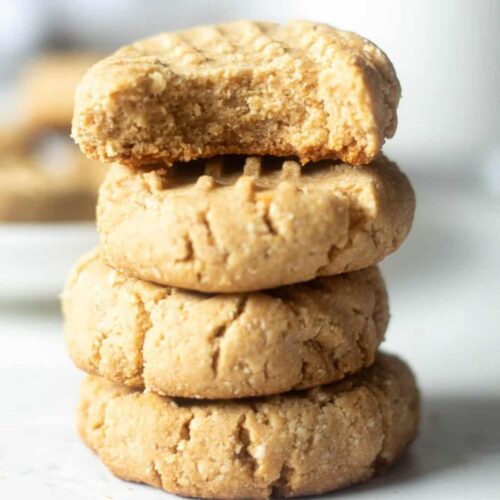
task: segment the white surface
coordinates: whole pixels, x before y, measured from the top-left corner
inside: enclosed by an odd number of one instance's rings
[[[71,223],[46,223],[40,224],[18,223],[0,223],[0,301],[31,300],[37,300],[50,297],[56,299],[62,287],[70,268],[79,256],[96,245],[98,239],[94,222],[75,222]]]
[[[392,304],[392,319],[385,348],[404,356],[417,372],[423,394],[423,417],[420,435],[402,462],[385,476],[333,496],[337,499],[348,498],[380,499],[393,498],[418,499],[500,499],[500,393],[499,332],[500,289],[498,283],[500,236],[499,231],[500,199],[487,194],[447,187],[434,180],[433,187],[418,190],[418,215],[413,232],[403,249],[384,263]],[[56,305],[40,305],[37,309],[0,310],[0,498],[5,500],[33,498],[40,500],[138,499],[145,500],[174,498],[150,488],[126,483],[114,478],[77,439],[73,419],[80,376],[72,366],[65,352]]]

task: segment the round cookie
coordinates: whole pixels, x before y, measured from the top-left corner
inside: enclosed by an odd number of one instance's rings
[[[399,247],[411,227],[415,204],[414,194],[408,179],[395,165],[383,157],[366,166],[357,167],[326,161],[300,167],[297,162],[270,157],[243,157],[227,156],[170,168],[141,171],[115,164],[101,187],[97,211],[97,220],[105,259],[114,267],[146,280],[177,287],[208,292],[240,292],[264,289],[310,280],[318,276],[337,274],[372,266]]]
[[[288,497],[323,493],[345,487],[365,480],[392,464],[414,438],[419,420],[419,395],[412,373],[403,362],[392,356],[379,354],[373,366],[339,383],[308,390],[263,398],[224,402],[176,400],[151,393],[141,393],[96,377],[88,377],[83,385],[78,413],[78,430],[85,443],[96,452],[113,473],[123,479],[145,483],[182,496],[223,499],[230,498],[268,498],[272,495]]]
[[[95,209],[98,187],[104,176],[103,167],[95,162],[84,158],[67,137],[61,134],[45,134],[33,135],[24,130],[0,131],[0,221],[16,222],[91,220],[95,218]]]
[[[294,21],[284,24],[241,21],[212,26],[203,26],[172,33],[163,33],[123,47],[96,65],[87,73],[76,93],[73,136],[86,155],[102,161],[117,161],[134,166],[162,160],[169,164],[226,154],[244,154],[300,157],[302,163],[329,158],[339,158],[348,163],[357,164],[369,163],[379,154],[385,138],[394,136],[397,124],[397,107],[400,96],[400,86],[391,63],[380,49],[361,36],[322,24],[305,21]]]
[[[76,365],[86,371],[134,388],[143,388],[162,394],[196,398],[237,398],[278,393],[333,382],[372,364],[386,328],[389,316],[386,290],[380,272],[374,268],[266,291],[235,295],[208,295],[156,285],[127,276],[106,266],[95,251],[80,260],[69,278],[62,297],[65,320],[65,335],[69,352]]]

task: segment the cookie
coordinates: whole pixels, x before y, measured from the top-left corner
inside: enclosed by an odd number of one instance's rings
[[[97,220],[105,259],[114,267],[146,280],[177,287],[207,292],[239,292],[265,289],[310,280],[318,276],[337,274],[372,266],[399,247],[411,227],[415,205],[414,194],[408,180],[395,165],[382,157],[368,166],[355,167],[330,161],[309,164],[301,168],[297,162],[270,157],[227,156],[164,169],[138,170],[119,165],[113,165],[100,191],[97,212]]]
[[[104,171],[102,166],[84,157],[67,138],[57,136],[53,137],[44,136],[34,137],[21,131],[17,134],[10,132],[5,134],[0,130],[0,221],[11,222],[28,222],[86,220],[93,220],[95,216],[95,206],[97,199],[98,184],[102,181]]]
[[[75,89],[89,67],[99,60],[100,56],[96,54],[79,52],[56,52],[45,54],[34,60],[25,68],[19,83],[21,98],[20,103],[21,111],[25,125],[33,129],[56,128],[70,129],[73,113]]]
[[[380,151],[385,139],[394,136],[397,124],[397,107],[400,96],[400,86],[392,65],[386,55],[372,43],[356,34],[338,30],[327,25],[304,21],[293,21],[284,25],[247,21],[200,27],[174,33],[164,33],[124,47],[94,66],[88,73],[77,91],[72,135],[86,155],[104,161],[116,161],[132,165],[163,161],[168,164],[226,154],[298,156],[303,163],[328,158],[338,158],[348,163],[363,164],[372,161]]]
[[[3,123],[0,127],[0,155],[5,156],[3,155],[25,151],[26,145],[27,130],[21,123],[16,123],[9,125]]]
[[[70,355],[78,367],[86,371],[135,388],[143,388],[162,394],[195,398],[236,398],[271,394],[334,382],[373,363],[376,350],[384,335],[389,315],[386,290],[379,270],[372,268],[337,276],[320,278],[310,282],[256,293],[232,295],[207,295],[156,285],[126,276],[105,265],[95,250],[78,262],[69,279],[62,296],[65,319],[65,334]]]
[[[226,499],[231,498],[268,498],[272,495],[289,497],[324,493],[366,480],[393,463],[415,437],[419,416],[419,395],[412,373],[403,362],[392,356],[380,354],[374,365],[343,382],[308,390],[263,398],[226,402],[179,400],[131,390],[96,377],[88,377],[83,385],[78,413],[78,429],[85,443],[96,452],[115,475],[127,480],[146,483],[173,493],[191,497]]]

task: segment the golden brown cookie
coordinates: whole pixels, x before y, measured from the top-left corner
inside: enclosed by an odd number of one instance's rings
[[[83,385],[78,415],[78,429],[85,443],[95,451],[112,472],[123,479],[145,483],[183,496],[221,499],[236,498],[267,498],[272,495],[290,497],[327,492],[366,480],[395,461],[415,436],[419,417],[419,397],[413,374],[403,362],[392,356],[381,354],[373,366],[337,384],[265,398],[218,402],[209,401],[177,400],[148,393],[137,392],[96,377],[88,377]]]
[[[32,61],[24,70],[19,84],[21,95],[21,112],[26,125],[33,129],[38,129],[51,127],[69,129],[72,121],[74,102],[74,96],[76,88],[86,71],[91,66],[101,57],[96,54],[72,51],[47,53]]]
[[[0,221],[11,222],[25,222],[91,220],[95,219],[95,209],[98,187],[104,176],[105,170],[103,166],[94,161],[86,159],[75,147],[68,138],[61,134],[41,134],[37,138],[24,130],[4,132],[0,130]]]
[[[380,151],[385,139],[394,135],[397,124],[396,111],[400,96],[400,86],[391,63],[385,54],[371,42],[353,33],[338,30],[327,25],[304,21],[293,21],[283,25],[261,22],[242,21],[214,26],[204,26],[173,33],[165,33],[125,46],[93,67],[78,88],[73,125],[73,136],[84,152],[92,158],[135,165],[162,160],[168,164],[225,154],[297,156],[304,162],[334,157],[355,165],[371,162]]]
[[[146,389],[165,395],[198,398],[235,398],[271,394],[333,382],[372,364],[376,350],[384,335],[389,315],[385,286],[378,270],[373,268],[267,291],[233,295],[207,295],[156,285],[129,277],[105,265],[96,250],[80,260],[68,280],[62,298],[65,317],[65,335],[70,355],[78,367],[86,371],[132,387]]]
[[[264,289],[310,280],[318,276],[337,274],[372,266],[398,248],[405,238],[412,224],[415,202],[411,184],[395,165],[382,157],[367,166],[354,167],[329,161],[309,164],[301,168],[298,163],[270,157],[231,157],[226,156],[167,169],[144,171],[114,164],[100,190],[97,217],[105,259],[115,268],[127,271],[137,277],[167,285],[208,292],[238,292]]]

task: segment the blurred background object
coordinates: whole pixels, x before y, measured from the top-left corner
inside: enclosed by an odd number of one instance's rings
[[[67,133],[72,120],[74,95],[76,87],[87,69],[100,59],[103,55],[64,50],[57,52],[49,52],[36,56],[24,67],[20,78],[19,91],[21,97],[20,104],[20,114],[25,126],[34,131],[46,128],[62,129]]]
[[[44,52],[41,48],[41,54],[34,52],[28,59],[20,62],[20,75],[12,80],[10,90],[17,98],[12,109],[4,114],[0,132],[0,185],[3,193],[0,199],[0,300],[10,302],[25,300],[55,300],[62,286],[69,267],[76,257],[97,241],[93,225],[98,188],[105,172],[105,166],[85,158],[69,137],[75,88],[87,68],[99,59],[98,55],[75,51]]]
[[[0,147],[0,186],[2,186],[2,196],[0,200],[0,222],[36,222],[93,220],[98,188],[106,167],[96,162],[86,159],[72,142],[68,135],[68,123],[62,131],[36,129],[30,133],[25,130],[18,130],[11,128],[3,141],[0,129],[0,142],[8,143]]]
[[[16,150],[25,139],[17,131],[30,106],[46,105],[52,94],[64,94],[55,84],[47,86],[46,102],[27,104],[36,96],[20,84],[30,62],[51,52],[108,53],[123,44],[163,31],[244,18],[277,21],[300,18],[315,20],[360,33],[379,45],[393,61],[404,92],[398,111],[400,127],[383,149],[410,177],[417,193],[417,213],[413,230],[401,250],[382,264],[388,284],[393,312],[385,348],[399,352],[414,366],[424,393],[424,417],[422,431],[411,456],[394,473],[365,488],[356,489],[358,497],[373,499],[404,493],[407,498],[497,498],[500,487],[498,472],[500,465],[500,384],[498,313],[500,306],[500,288],[497,277],[500,269],[500,116],[500,3],[496,0],[285,0],[238,2],[231,0],[73,0],[0,0],[0,75],[1,121],[8,134],[0,138],[0,150]],[[111,496],[118,498],[157,498],[157,493],[111,480],[75,441],[69,413],[77,376],[64,355],[58,307],[45,304],[55,298],[70,264],[97,240],[91,223],[0,223],[0,364],[5,375],[0,378],[0,389],[7,404],[0,423],[0,462],[0,498],[65,498],[84,499]],[[45,300],[43,307],[5,305],[14,298]],[[55,153],[47,141],[37,154],[45,158]],[[38,397],[23,397],[22,389],[33,391]],[[65,58],[76,67],[78,56]],[[15,157],[32,158],[32,154],[16,153]],[[18,384],[11,384],[15,372]]]

